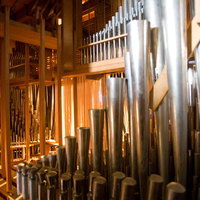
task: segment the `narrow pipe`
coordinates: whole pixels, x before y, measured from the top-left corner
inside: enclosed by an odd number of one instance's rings
[[[166,60],[167,72],[168,83],[170,103],[172,116],[171,115],[172,125],[172,133],[173,149],[175,172],[175,181],[180,182],[185,188],[186,186],[187,162],[187,84],[187,56],[186,33],[186,2],[183,0],[179,0],[175,1],[171,0],[161,0],[161,7],[163,30],[165,49],[165,56]]]
[[[55,168],[56,164],[56,151],[50,151],[48,155],[49,161],[49,167],[51,168]]]
[[[21,172],[22,168],[22,167],[26,166],[22,163],[19,163],[17,166],[17,172],[16,170],[17,180],[17,195],[20,195],[22,192],[22,170]]]
[[[73,175],[76,170],[76,161],[75,163],[76,157],[76,137],[74,136],[66,136],[65,139],[65,145],[67,160],[67,172],[71,173]]]
[[[150,23],[145,20],[134,20],[129,22],[127,26],[128,38],[128,49],[130,53],[131,68],[132,86],[132,93],[133,97],[132,106],[134,114],[133,118],[134,124],[134,131],[136,135],[137,153],[138,173],[139,177],[140,195],[140,200],[145,200],[147,196],[147,187],[148,165],[148,145],[149,123],[149,66],[150,44]]]
[[[23,199],[26,200],[28,199],[28,173],[29,167],[24,166],[23,168],[22,166],[22,189]]]
[[[93,170],[98,172],[102,173],[103,157],[103,136],[104,118],[104,109],[90,109],[89,112],[90,129],[91,135],[92,156],[92,160]]]
[[[79,169],[84,171],[85,173],[86,174],[87,174],[88,164],[88,153],[89,149],[90,133],[90,128],[88,127],[80,127],[78,130],[78,145],[79,161]]]
[[[137,160],[137,148],[136,137],[136,133],[134,130],[134,118],[133,120],[134,115],[133,106],[132,101],[133,103],[132,85],[131,67],[130,58],[130,54],[131,53],[127,52],[125,54],[125,73],[127,81],[128,100],[129,120],[129,124],[130,142],[130,153],[131,171],[131,177],[137,181],[138,183],[138,177]]]
[[[56,149],[57,160],[58,168],[58,177],[60,178],[63,172],[64,173],[66,170],[66,160],[65,147],[63,146],[57,146]]]

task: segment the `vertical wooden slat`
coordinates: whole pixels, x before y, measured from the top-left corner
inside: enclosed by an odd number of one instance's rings
[[[4,59],[4,64],[1,69],[1,82],[2,94],[1,92],[2,98],[2,134],[4,134],[5,138],[5,157],[6,175],[6,179],[7,183],[6,186],[6,190],[8,191],[12,189],[11,170],[11,166],[10,157],[11,159],[10,152],[10,120],[9,97],[10,94],[9,89],[9,26],[10,8],[7,6],[5,6],[4,19],[4,57],[1,59]]]
[[[29,130],[29,98],[28,94],[29,80],[29,65],[30,67],[29,60],[29,45],[27,44],[25,44],[25,123],[26,139],[26,160],[29,161],[30,159],[30,149],[29,145],[30,141]]]
[[[62,59],[63,63],[63,68],[64,72],[71,71],[73,70],[74,66],[74,52],[73,48],[74,46],[73,41],[74,43],[73,32],[73,0],[62,0],[62,46],[63,54]]]
[[[5,103],[5,98],[1,98],[1,172],[2,178],[6,178],[6,172],[5,167],[6,169],[5,162],[5,134],[4,134],[2,125],[4,124],[3,106]],[[3,91],[2,78],[3,78],[2,75],[2,67],[3,69],[5,65],[4,64],[4,60],[5,62],[4,57],[5,57],[4,54],[4,40],[5,39],[1,38],[1,80],[0,78],[1,84],[1,96],[3,95]]]
[[[55,130],[56,142],[60,143],[58,144],[61,145],[62,145],[62,111],[61,107],[62,103],[61,98],[61,25],[58,25],[57,28],[57,63],[57,70],[55,78]]]
[[[40,30],[40,57],[39,62],[40,60],[39,71],[39,100],[40,124],[39,128],[40,138],[40,155],[45,155],[46,150],[45,145],[45,108],[44,110],[45,104],[45,20],[43,19],[41,19]]]

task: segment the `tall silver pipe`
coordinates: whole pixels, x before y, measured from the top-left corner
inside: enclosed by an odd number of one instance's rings
[[[57,160],[58,168],[58,177],[60,178],[62,174],[66,171],[66,158],[65,147],[63,146],[57,146],[56,149]]]
[[[90,133],[90,128],[88,127],[80,127],[78,130],[78,145],[79,161],[79,169],[84,171],[85,173],[86,174],[87,174],[88,164],[88,153],[89,149]]]
[[[165,47],[165,52],[167,71],[169,95],[171,105],[172,121],[172,130],[173,152],[174,156],[175,176],[175,180],[181,184],[186,187],[187,163],[187,57],[186,34],[186,1],[182,0],[172,1],[174,0],[162,0],[161,3],[162,11],[163,31]]]
[[[91,135],[92,156],[92,160],[93,170],[98,172],[102,173],[103,157],[103,136],[104,118],[104,109],[90,109],[89,112],[90,129]]]
[[[137,183],[136,180],[130,177],[127,177],[122,181],[121,186],[121,191],[120,200],[127,200],[132,199],[130,200],[135,200],[135,194],[137,190],[136,187]]]
[[[164,67],[165,63],[164,49],[163,32],[161,24],[161,9],[160,0],[151,0],[153,1],[144,0],[144,15],[146,20],[150,21],[150,25],[154,30],[150,32],[153,33],[151,37],[152,45],[151,43],[152,49],[151,47],[152,51],[153,66],[155,77],[154,75],[154,80],[158,78],[160,75]],[[156,113],[157,130],[158,140],[157,142],[158,146],[158,157],[159,173],[162,177],[164,179],[163,182],[163,196],[165,192],[166,185],[169,181],[169,148],[168,119],[168,95],[166,95],[160,105]]]
[[[130,58],[130,54],[131,53],[127,52],[125,54],[125,73],[127,81],[128,100],[129,120],[129,125],[130,143],[130,153],[131,171],[131,177],[138,181],[138,177],[137,160],[137,146],[136,137],[136,133],[134,130],[134,121],[133,117],[134,117],[133,103],[132,84],[131,67]]]
[[[132,104],[134,114],[133,118],[134,124],[134,131],[136,135],[137,147],[137,158],[139,179],[140,193],[140,199],[145,200],[147,196],[147,187],[148,165],[148,145],[149,123],[149,66],[150,44],[150,23],[145,20],[134,20],[129,22],[127,26],[128,38],[128,49],[130,53],[131,68],[132,84],[132,91],[133,99]]]
[[[110,173],[113,173],[117,171],[121,171],[122,159],[122,137],[123,117],[124,104],[125,86],[125,79],[121,78],[109,78],[105,81],[107,81],[107,85],[108,103],[108,118],[110,139],[111,155],[111,166],[112,172]]]
[[[185,190],[184,186],[179,183],[175,182],[173,182],[169,183],[166,187],[166,198],[164,199],[169,200],[184,200],[185,198],[185,194],[186,190]]]
[[[74,173],[76,170],[76,157],[77,159],[76,150],[76,136],[66,136],[65,139],[65,145],[67,161],[67,172],[71,173],[69,174],[74,174]]]

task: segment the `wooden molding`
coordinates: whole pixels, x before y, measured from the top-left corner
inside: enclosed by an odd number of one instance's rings
[[[149,101],[149,108],[150,108],[154,111],[156,110],[164,97],[168,91],[168,85],[167,74],[167,70],[166,66],[165,66],[159,77],[155,83],[153,87],[150,91],[149,98],[150,98]]]

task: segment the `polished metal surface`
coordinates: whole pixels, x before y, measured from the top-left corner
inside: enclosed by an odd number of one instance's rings
[[[148,182],[148,198],[146,199],[151,200],[157,200],[161,199],[162,195],[162,191],[163,179],[162,177],[156,174],[153,174],[149,177]]]
[[[60,191],[63,192],[67,191],[69,186],[70,186],[71,182],[71,176],[69,175],[62,175],[60,179],[61,184],[60,182],[60,184],[61,188],[60,186]]]
[[[195,152],[200,153],[200,131],[195,131]]]
[[[45,180],[45,176],[48,171],[46,170],[48,169],[41,169],[37,172],[38,178],[38,200],[43,200],[47,198],[46,193],[46,181],[43,180]]]
[[[42,155],[41,158],[42,163],[42,167],[47,166],[49,166],[49,159],[47,155]]]
[[[19,163],[17,166],[17,172],[16,170],[17,180],[17,195],[20,195],[22,192],[22,170],[21,172],[22,168],[22,167],[26,166],[22,163]]]
[[[120,200],[135,200],[135,193],[137,190],[136,186],[137,184],[136,180],[130,177],[126,177],[121,183],[121,191]]]
[[[114,172],[112,175],[112,187],[111,194],[111,198],[115,199],[119,199],[120,198],[121,190],[121,184],[122,180],[126,177],[124,173],[117,171],[118,172]]]
[[[89,109],[89,116],[90,128],[91,138],[92,156],[92,162],[93,170],[102,173],[103,159],[103,137],[104,119],[104,109]]]
[[[77,157],[76,152],[76,136],[66,136],[65,139],[65,145],[67,161],[67,172],[71,173],[72,175],[76,170],[76,155]]]
[[[66,154],[65,147],[63,146],[57,146],[56,149],[57,160],[58,168],[58,177],[60,178],[63,172],[64,173],[66,170]]]
[[[186,34],[186,1],[182,0],[172,1],[174,0],[162,0],[161,3],[162,11],[161,9],[162,17],[163,30],[165,49],[165,54],[167,70],[168,86],[169,90],[168,90],[170,101],[171,110],[172,132],[173,149],[175,172],[175,181],[179,182],[184,186],[186,186],[187,162],[187,57]]]
[[[73,194],[80,195],[81,195],[83,187],[83,183],[85,179],[85,176],[80,174],[76,175],[74,175],[73,178]]]
[[[130,143],[130,153],[131,171],[131,177],[138,181],[137,156],[137,148],[136,137],[136,133],[134,130],[134,121],[133,116],[134,118],[133,101],[132,84],[131,67],[130,58],[130,54],[131,53],[127,52],[125,54],[125,73],[127,81],[128,100],[129,120],[129,125]]]
[[[130,53],[131,68],[132,86],[132,94],[133,96],[132,105],[134,116],[133,114],[134,128],[134,134],[136,135],[137,153],[138,173],[139,177],[140,195],[140,200],[145,200],[147,196],[147,187],[148,165],[148,145],[149,123],[149,66],[150,44],[150,23],[145,20],[133,20],[127,24],[128,42],[128,50]]]
[[[32,166],[29,171],[29,199],[32,200],[36,200],[37,198],[38,191],[37,190],[37,180],[36,176],[37,174],[38,168],[34,166]]]
[[[151,29],[152,27],[151,34],[151,42],[152,62],[154,71],[153,72],[154,76],[153,76],[155,81],[158,78],[162,71],[164,67],[165,63],[164,48],[163,33],[161,21],[162,21],[161,10],[161,1],[159,0],[151,0],[153,1],[144,0],[144,16],[150,23]],[[157,131],[157,135],[158,135],[157,139],[158,149],[158,161],[159,173],[163,178],[164,179],[163,186],[163,195],[165,192],[166,185],[169,181],[169,152],[169,147],[168,140],[169,142],[168,131],[168,95],[166,95],[160,105],[156,113]]]
[[[117,171],[121,171],[122,159],[122,137],[123,117],[124,102],[125,88],[125,79],[121,78],[109,78],[105,81],[107,82],[108,106],[108,120],[109,126],[110,142],[109,146],[111,147],[111,166],[112,172],[110,173],[113,173]]]
[[[50,151],[48,155],[49,161],[49,167],[51,168],[55,168],[56,164],[56,151]]]
[[[28,171],[30,168],[25,166],[23,167],[22,168],[22,191],[23,199],[26,200],[28,199]]]
[[[87,174],[88,166],[88,153],[89,149],[90,133],[90,128],[88,127],[81,127],[79,128],[78,129],[78,146],[79,162],[79,169],[84,171],[85,173],[86,174]]]
[[[101,176],[101,174],[100,173],[96,171],[92,171],[89,175],[89,192],[93,193],[92,192],[93,184],[94,179],[99,176]]]
[[[185,195],[186,191],[184,186],[179,183],[175,182],[170,182],[172,183],[167,184],[166,189],[166,196],[165,200],[183,200],[185,199]]]
[[[106,200],[106,182],[107,182],[105,178],[101,176],[99,176],[95,178],[93,182],[93,196],[92,194],[93,200]]]
[[[195,50],[195,56],[196,66],[197,80],[197,91],[198,103],[200,100],[200,43],[199,43]],[[198,106],[198,116],[200,116],[200,104],[198,104],[199,108]]]

